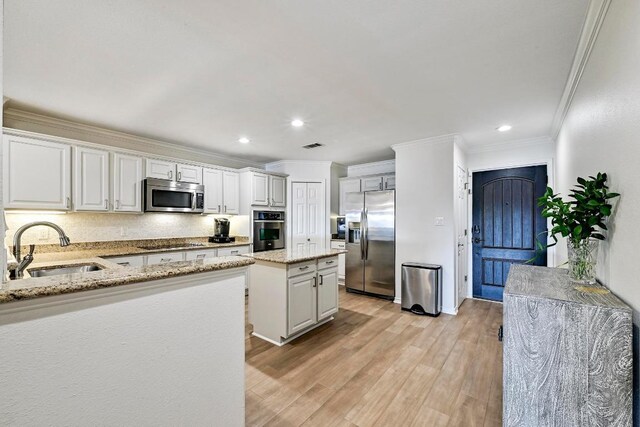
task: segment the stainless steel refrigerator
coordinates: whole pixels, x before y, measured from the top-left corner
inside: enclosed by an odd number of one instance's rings
[[[346,262],[345,283],[347,291],[364,293],[391,299],[395,297],[395,190],[352,193],[347,193],[345,210],[346,214]]]

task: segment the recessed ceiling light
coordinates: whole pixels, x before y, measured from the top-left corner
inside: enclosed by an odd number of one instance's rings
[[[512,129],[512,126],[508,125],[502,125],[497,128],[497,130],[500,132],[504,132],[508,131]]]
[[[294,119],[293,121],[292,119],[291,125],[294,127],[302,127],[304,125],[304,121],[303,121],[299,119]]]
[[[239,138],[238,142],[244,144],[246,144],[250,142],[250,139],[246,137],[243,137]]]

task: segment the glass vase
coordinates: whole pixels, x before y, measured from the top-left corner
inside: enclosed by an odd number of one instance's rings
[[[596,267],[599,244],[599,240],[593,239],[586,239],[575,241],[569,238],[568,243],[568,255],[569,275],[571,280],[577,283],[589,285],[596,283]]]

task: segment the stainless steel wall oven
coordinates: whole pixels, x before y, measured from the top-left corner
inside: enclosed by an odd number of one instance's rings
[[[256,252],[279,249],[285,249],[285,212],[281,211],[253,211],[253,251]]]

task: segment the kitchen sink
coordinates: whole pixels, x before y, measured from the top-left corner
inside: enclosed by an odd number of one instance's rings
[[[158,250],[179,249],[197,247],[202,247],[206,245],[199,243],[183,243],[181,244],[173,244],[149,246],[143,246],[137,247],[140,249],[153,251],[151,250]]]
[[[83,273],[87,272],[103,270],[103,267],[95,264],[81,264],[77,265],[66,266],[52,267],[41,267],[37,268],[27,269],[28,272],[31,277],[45,277],[57,275],[77,273]]]

